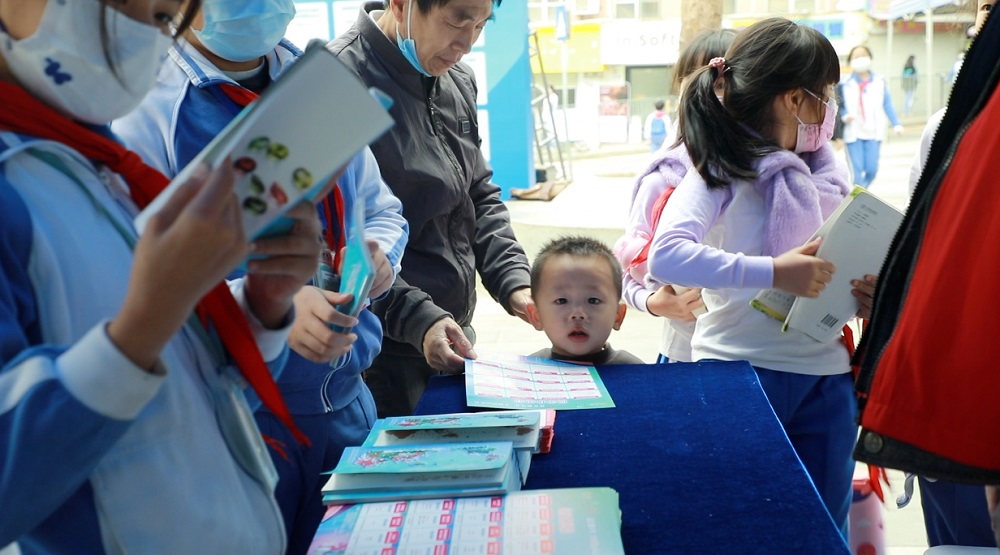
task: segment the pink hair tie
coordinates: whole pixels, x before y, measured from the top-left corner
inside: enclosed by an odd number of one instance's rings
[[[726,62],[725,58],[721,57],[715,57],[710,60],[708,64],[710,68],[711,67],[717,70],[724,70],[726,66]]]

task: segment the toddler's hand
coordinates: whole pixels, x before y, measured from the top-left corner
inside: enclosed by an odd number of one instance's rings
[[[802,246],[790,250],[774,259],[774,266],[773,287],[780,289],[801,297],[817,297],[831,279],[836,268],[833,264],[815,256],[822,239],[817,238]]]

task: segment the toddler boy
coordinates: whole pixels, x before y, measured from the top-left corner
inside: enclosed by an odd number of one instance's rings
[[[622,271],[619,263],[606,245],[594,239],[581,236],[569,236],[556,239],[545,244],[532,265],[530,285],[534,303],[527,306],[529,320],[539,331],[545,331],[553,347],[536,352],[532,356],[593,365],[620,364],[644,364],[639,358],[625,351],[615,351],[607,341],[611,331],[619,329],[626,312],[626,306],[622,301]]]

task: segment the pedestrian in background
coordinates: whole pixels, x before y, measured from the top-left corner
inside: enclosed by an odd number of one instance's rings
[[[654,111],[647,116],[644,126],[644,136],[649,139],[651,147],[651,152],[657,152],[664,143],[672,126],[671,119],[664,109],[666,103],[662,100],[656,100],[654,104]]]
[[[915,55],[910,55],[904,65],[902,73],[902,88],[904,92],[904,117],[910,114],[914,102],[915,94],[918,82],[917,71],[914,64],[915,59]]]
[[[853,183],[867,189],[876,176],[879,166],[880,146],[887,136],[887,128],[890,123],[896,134],[902,134],[903,128],[893,106],[885,80],[871,70],[872,54],[868,47],[860,45],[853,48],[848,57],[852,72],[841,84],[845,101],[841,109],[841,118],[844,124],[844,141],[847,145],[853,176]]]

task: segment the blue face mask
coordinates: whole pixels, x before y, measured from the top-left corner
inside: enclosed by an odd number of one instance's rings
[[[407,27],[409,38],[404,40],[399,33],[399,29],[398,24],[396,30],[396,41],[399,48],[405,59],[419,72],[425,76],[431,76],[423,67],[417,56],[415,42],[412,38],[411,23],[412,8],[413,4],[416,0],[408,0],[407,19]]]
[[[214,0],[203,3],[201,8],[204,19],[204,27],[200,30],[192,29],[193,33],[206,48],[215,54],[229,61],[242,62],[257,59],[274,49],[284,36],[287,26],[295,14],[295,9],[292,0]]]

